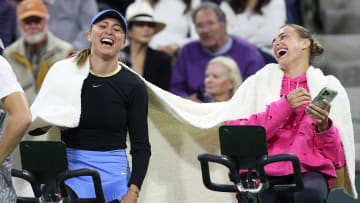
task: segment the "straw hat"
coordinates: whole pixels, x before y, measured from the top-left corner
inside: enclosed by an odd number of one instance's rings
[[[157,21],[154,18],[154,14],[153,16],[154,11],[153,10],[149,3],[150,2],[144,1],[139,1],[141,2],[137,2],[133,3],[127,7],[126,14],[126,18],[129,24],[132,22],[147,22],[156,23],[154,35],[155,34],[159,32],[164,29],[165,25],[164,23]]]

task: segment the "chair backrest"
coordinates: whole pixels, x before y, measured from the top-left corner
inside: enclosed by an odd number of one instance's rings
[[[64,142],[56,141],[22,141],[20,144],[20,148],[22,168],[31,172],[39,182],[40,184],[45,183],[50,179],[52,179],[60,173],[65,171],[68,167],[66,155],[66,146]]]
[[[263,126],[244,126],[224,125],[219,128],[219,136],[220,140],[221,154],[226,155],[232,159],[235,163],[238,169],[255,169],[259,158],[267,154],[266,132]]]

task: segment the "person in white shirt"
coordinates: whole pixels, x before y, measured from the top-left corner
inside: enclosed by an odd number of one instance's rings
[[[220,8],[226,13],[228,33],[242,38],[247,40],[255,45],[259,48],[264,52],[272,56],[272,42],[273,36],[275,36],[282,25],[286,24],[286,9],[285,0],[250,0],[246,1],[242,0],[223,0],[221,4],[220,3]]]
[[[154,9],[154,16],[155,20],[166,23],[165,29],[153,37],[152,41],[150,42],[150,46],[161,51],[163,51],[173,56],[174,56],[182,45],[186,43],[192,39],[198,38],[194,27],[191,18],[191,10],[199,5],[200,5],[200,0],[135,0],[138,1],[148,1]]]
[[[31,114],[25,97],[22,89],[18,82],[14,73],[8,62],[0,55],[0,96],[1,102],[7,111],[7,115],[0,108],[0,181],[0,202],[16,203],[16,194],[11,182],[11,159],[10,155],[21,140],[27,128],[31,122]]]

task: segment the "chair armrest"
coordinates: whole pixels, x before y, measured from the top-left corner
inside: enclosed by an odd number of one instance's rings
[[[105,199],[102,187],[101,179],[99,173],[94,169],[88,168],[84,168],[82,169],[70,170],[66,171],[58,176],[58,182],[59,184],[63,184],[65,180],[75,177],[84,176],[91,176],[93,180],[95,191],[96,197],[99,203],[105,203]],[[59,185],[58,185],[59,187],[61,186]]]
[[[292,162],[295,178],[295,184],[290,184],[274,185],[274,189],[280,191],[299,191],[303,190],[304,187],[302,179],[302,175],[300,167],[300,163],[297,156],[295,154],[289,153],[285,153],[281,154],[278,154],[265,157],[262,161],[259,162],[258,171],[259,171],[259,175],[261,182],[268,182],[267,177],[265,173],[264,167],[268,164],[277,162],[286,161],[290,161]]]
[[[211,181],[209,167],[209,162],[212,162],[221,164],[225,166],[231,171],[229,173],[231,180],[237,183],[240,182],[240,178],[238,172],[235,167],[235,166],[231,160],[225,155],[221,155],[221,156],[205,153],[198,155],[198,160],[200,161],[202,173],[203,182],[206,187],[211,190],[223,192],[237,192],[237,189],[235,185],[216,184]]]
[[[22,170],[12,169],[11,171],[11,175],[14,177],[20,178],[25,180],[29,182],[31,185],[33,192],[35,196],[35,198],[40,198],[42,194],[41,191],[40,186],[32,173],[26,170]]]

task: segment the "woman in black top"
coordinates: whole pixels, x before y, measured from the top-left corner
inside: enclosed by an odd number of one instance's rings
[[[153,11],[150,5],[147,1],[142,1],[140,2],[136,2],[127,7],[126,16],[128,23],[129,35],[129,45],[122,50],[125,55],[126,61],[132,69],[142,76],[148,81],[165,90],[169,90],[170,84],[172,65],[172,60],[171,56],[164,52],[153,49],[148,46],[153,36],[162,30],[166,25],[153,19]]]
[[[127,32],[126,22],[122,15],[116,10],[104,10],[94,17],[90,25],[91,27],[87,34],[87,38],[91,43],[91,47],[78,52],[73,61],[80,70],[85,63],[90,63],[90,72],[83,82],[81,93],[81,110],[79,126],[62,131],[61,138],[67,145],[67,154],[70,169],[85,168],[96,168],[100,174],[106,202],[119,200],[123,203],[136,203],[139,192],[147,170],[150,154],[150,146],[148,138],[147,116],[148,108],[148,99],[145,84],[139,77],[118,62],[118,56],[120,49],[124,46]],[[94,197],[91,180],[87,177],[69,179],[66,183],[78,197],[83,198]],[[132,159],[132,169],[130,173],[125,151],[127,133],[129,133]]]

